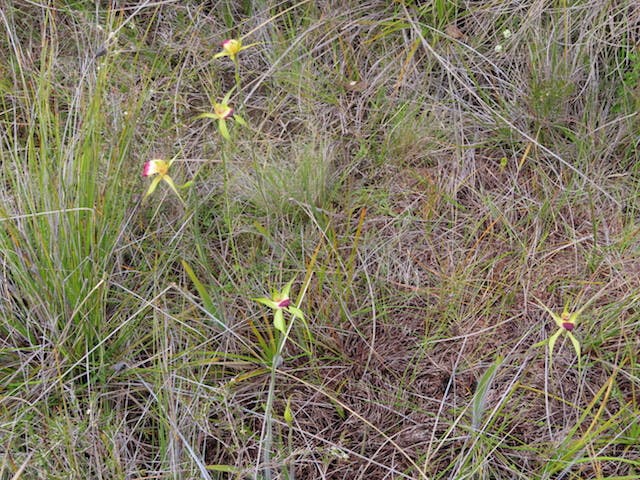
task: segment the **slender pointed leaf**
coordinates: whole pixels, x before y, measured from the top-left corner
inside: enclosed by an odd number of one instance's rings
[[[196,288],[201,299],[203,303],[205,310],[220,322],[217,309],[213,301],[206,288],[199,280],[190,266],[186,261],[182,260],[181,259],[181,263],[185,271]]]

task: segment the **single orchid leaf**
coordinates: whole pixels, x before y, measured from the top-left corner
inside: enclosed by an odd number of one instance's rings
[[[186,261],[182,260],[181,261],[182,266],[196,288],[201,298],[204,307],[207,312],[211,314],[214,318],[218,319],[218,312],[216,307],[211,297],[208,292],[207,288],[202,284],[189,264]]]

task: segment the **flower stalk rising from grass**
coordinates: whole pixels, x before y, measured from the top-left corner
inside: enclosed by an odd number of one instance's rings
[[[175,158],[169,161],[158,159],[153,159],[144,163],[142,177],[148,177],[155,176],[150,185],[145,195],[145,199],[154,192],[161,181],[167,183],[183,204],[185,203],[180,194],[173,180],[168,172]],[[191,182],[187,182],[183,187],[189,186]]]
[[[247,124],[242,117],[234,113],[234,109],[228,104],[233,89],[227,93],[220,103],[213,103],[213,112],[206,112],[199,115],[195,118],[207,118],[215,120],[218,122],[218,128],[221,134],[226,140],[230,140],[230,136],[226,121],[231,118],[241,125],[245,126]]]
[[[272,358],[271,365],[271,370],[267,400],[265,411],[263,434],[263,461],[265,466],[263,472],[263,478],[266,480],[272,480],[271,466],[271,451],[273,439],[273,405],[275,394],[276,372],[282,360],[282,353],[292,326],[293,321],[287,326],[284,316],[284,311],[291,315],[291,321],[297,317],[304,321],[303,312],[297,307],[293,306],[290,297],[290,291],[295,279],[291,279],[280,291],[273,291],[271,297],[264,297],[254,298],[253,300],[269,307],[274,310],[273,327],[282,334],[278,340],[276,351]],[[285,420],[289,426],[293,423],[293,416],[288,403],[289,412],[285,414]]]
[[[240,78],[238,55],[241,51],[245,50],[257,44],[255,43],[243,46],[241,39],[227,39],[222,44],[222,51],[214,55],[214,58],[229,57],[235,65],[235,73],[236,87],[240,90],[241,79]]]

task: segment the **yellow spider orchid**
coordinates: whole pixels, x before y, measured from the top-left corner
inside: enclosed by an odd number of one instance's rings
[[[286,311],[294,317],[303,318],[303,313],[299,308],[292,306],[292,300],[288,297],[293,283],[293,279],[284,286],[281,292],[274,291],[271,298],[263,297],[252,299],[275,310],[274,319],[273,323],[275,328],[284,334],[286,331],[286,326],[283,311]]]
[[[568,304],[565,305],[563,312],[559,315],[552,311],[542,303],[538,301],[540,307],[544,309],[554,320],[559,329],[553,335],[545,340],[534,345],[534,347],[542,346],[548,343],[549,347],[549,363],[552,364],[552,357],[555,344],[559,337],[563,334],[568,336],[576,352],[578,359],[578,364],[581,365],[581,348],[579,342],[572,332],[575,329],[579,316],[590,302],[586,304],[578,310],[572,313],[569,313]]]
[[[230,140],[230,134],[226,123],[227,119],[233,118],[238,123],[243,126],[247,124],[242,117],[234,113],[234,109],[228,104],[233,89],[227,93],[220,103],[213,103],[213,112],[208,112],[200,114],[195,118],[207,118],[215,120],[218,122],[218,127],[221,134],[226,140]]]
[[[243,46],[241,39],[226,39],[222,44],[222,51],[214,55],[214,58],[219,58],[227,56],[235,63],[237,62],[237,56],[240,52],[258,44],[254,43],[249,45]]]
[[[585,309],[603,294],[608,288],[608,284],[604,284],[601,289],[594,294],[576,311],[572,313],[569,312],[568,301],[560,316],[551,310],[538,299],[534,297],[540,307],[546,311],[554,320],[559,329],[551,336],[546,340],[533,345],[536,347],[544,345],[548,343],[549,347],[549,362],[551,365],[553,351],[555,344],[559,337],[564,334],[568,336],[573,346],[578,358],[578,365],[581,366],[581,348],[578,339],[574,336],[572,332],[576,328],[579,317]]]
[[[180,195],[176,186],[171,177],[169,176],[168,171],[175,159],[168,161],[160,159],[153,159],[146,162],[143,167],[142,177],[156,176],[152,181],[145,195],[145,199],[153,193],[161,181],[166,182],[184,205],[184,201]]]

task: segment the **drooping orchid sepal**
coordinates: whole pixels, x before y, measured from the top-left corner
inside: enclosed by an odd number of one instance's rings
[[[145,194],[144,199],[153,194],[160,182],[164,181],[176,195],[183,204],[185,203],[180,194],[177,187],[168,172],[175,159],[175,157],[169,161],[158,159],[153,159],[146,162],[143,166],[142,177],[149,177],[154,176],[154,177]],[[190,185],[189,181],[183,187]]]

